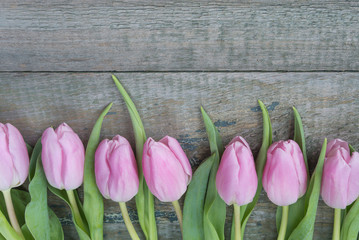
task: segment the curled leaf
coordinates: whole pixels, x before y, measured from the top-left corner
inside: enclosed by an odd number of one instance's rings
[[[253,210],[257,202],[258,202],[259,196],[262,190],[262,177],[264,168],[266,161],[267,155],[267,151],[272,142],[272,130],[271,123],[268,111],[262,101],[258,100],[259,105],[262,111],[263,123],[263,129],[262,144],[256,159],[256,168],[258,179],[258,185],[256,193],[254,198],[252,202],[246,205],[241,206],[240,210],[241,214],[241,233],[243,238],[244,233],[247,221],[248,221],[249,217]],[[232,221],[231,239],[234,240],[235,233],[234,228],[234,217]]]
[[[304,216],[305,210],[305,195],[297,200],[297,202],[289,206],[289,218],[288,218],[286,234],[285,239],[288,239],[289,236],[297,226]],[[299,113],[295,107],[293,107],[294,119],[294,140],[299,146],[302,152],[306,167],[307,175],[307,179],[309,179],[309,172],[306,151],[306,147],[305,140],[304,131],[301,118]],[[277,209],[276,218],[277,231],[279,232],[279,228],[281,223],[282,211],[282,207],[278,205]]]
[[[96,239],[98,240],[103,239],[103,227],[104,209],[103,198],[97,187],[95,176],[94,164],[95,152],[100,140],[100,134],[103,121],[106,115],[109,111],[113,103],[110,103],[103,111],[100,115],[94,126],[89,139],[86,149],[85,157],[84,176],[84,201],[83,208],[86,219],[88,223],[90,234],[91,239]]]
[[[146,239],[157,240],[157,230],[154,212],[154,198],[147,185],[144,178],[142,168],[142,160],[143,146],[146,140],[146,136],[144,128],[140,117],[135,105],[126,91],[122,85],[116,77],[117,76],[112,75],[112,79],[117,87],[125,102],[131,118],[135,138],[136,150],[136,157],[139,176],[139,189],[137,194],[135,198],[139,221],[144,234]]]
[[[186,195],[184,203],[183,214],[183,239],[194,239],[199,240],[204,239],[203,218],[203,214],[204,204],[208,183],[210,172],[215,158],[215,154],[204,161],[198,168],[195,172],[189,185]]]
[[[212,121],[202,107],[201,110],[209,141],[210,145],[211,153],[214,154],[214,158],[208,182],[207,190],[205,198],[203,216],[204,235],[204,239],[215,239],[224,240],[224,227],[226,215],[226,206],[225,202],[221,199],[217,191],[215,181],[220,159],[224,149],[221,138],[217,130]]]
[[[48,206],[47,199],[47,181],[42,167],[41,156],[41,140],[40,138],[35,146],[33,154],[30,160],[36,162],[29,165],[35,166],[35,170],[30,174],[32,174],[31,179],[29,186],[29,193],[31,197],[30,203],[26,206],[25,215],[26,225],[21,226],[24,230],[24,234],[31,235],[33,239],[43,240],[60,239],[64,239],[64,236],[60,221],[53,212]]]
[[[315,221],[318,202],[320,194],[321,181],[326,150],[327,144],[327,139],[325,139],[323,143],[320,155],[314,172],[311,178],[307,191],[305,195],[305,207],[304,216],[298,225],[293,231],[290,235],[288,239],[293,240],[301,239],[306,240],[310,240],[313,238],[314,226]]]

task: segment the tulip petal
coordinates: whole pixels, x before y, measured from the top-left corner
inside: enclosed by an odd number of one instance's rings
[[[12,160],[14,168],[14,174],[13,179],[12,186],[19,186],[24,183],[28,175],[29,163],[29,156],[27,150],[26,144],[19,130],[12,125],[8,123],[6,124],[8,131],[8,136],[9,150],[12,157]]]
[[[234,137],[231,141],[226,147],[226,148],[236,142],[242,143],[244,145],[249,149],[250,149],[250,147],[246,140],[242,137],[241,136],[238,136]]]
[[[98,146],[98,147],[95,153],[95,170],[96,182],[99,189],[101,193],[106,199],[110,198],[108,187],[108,180],[110,175],[110,171],[108,161],[109,141],[108,139],[104,139]]]
[[[217,172],[216,179],[216,184],[217,190],[222,199],[226,202],[227,205],[231,205],[236,202],[235,192],[238,188],[238,178],[237,178],[240,168],[239,163],[238,165],[236,153],[232,145],[226,148],[224,152]]]
[[[238,205],[244,205],[252,201],[256,192],[258,182],[254,164],[253,156],[244,139],[239,140],[241,141],[232,141],[230,145],[227,146],[225,151],[224,151],[216,177],[216,186],[219,194],[228,206],[234,203]]]
[[[258,180],[255,168],[254,159],[251,150],[246,147],[250,146],[244,147],[244,145],[238,146],[238,142],[235,147],[238,163],[240,167],[238,175],[238,189],[241,189],[236,194],[236,201],[238,205],[244,205],[250,203],[253,199],[257,190]]]
[[[1,163],[0,172],[0,191],[7,190],[12,187],[11,186],[13,177],[13,168],[12,157],[9,151],[8,145],[9,145],[7,128],[4,124],[0,123],[0,165]]]
[[[192,177],[192,169],[188,159],[182,148],[179,143],[175,138],[168,136],[166,136],[159,141],[160,142],[168,146],[168,147],[173,153],[177,158],[182,166],[182,167],[184,171],[187,175],[187,185],[188,185]]]
[[[133,152],[129,144],[121,144],[115,147],[112,152],[108,160],[109,165],[110,169],[110,177],[108,183],[108,187],[110,196],[112,200],[119,202],[126,202],[133,198],[136,194],[138,192],[139,184],[137,169]]]
[[[294,165],[292,161],[292,156],[288,152],[284,151],[281,147],[277,147],[277,148],[268,153],[268,158],[267,163],[264,170],[263,179],[263,186],[270,200],[277,205],[282,206],[286,206],[292,204],[296,202],[299,196],[299,191],[300,187],[299,182],[297,178],[297,173]]]
[[[334,151],[339,148],[344,148],[346,152],[350,152],[349,150],[349,146],[347,142],[340,139],[334,139],[330,141],[327,146],[326,155],[327,157],[334,149]]]
[[[61,173],[64,185],[66,190],[72,190],[77,188],[81,185],[83,181],[84,165],[85,152],[84,147],[78,135],[71,130],[71,131],[60,132],[58,137],[58,141],[61,147],[63,159]],[[61,127],[61,129],[66,129],[65,127]]]
[[[290,140],[285,142],[286,146],[291,154],[296,172],[296,175],[298,179],[299,183],[299,197],[301,197],[305,194],[307,187],[307,171],[302,152],[299,146],[295,141]]]
[[[350,173],[350,168],[343,158],[339,151],[336,151],[336,156],[332,155],[328,158],[326,158],[324,163],[322,180],[321,195],[325,203],[329,206],[333,208],[337,208],[344,209],[347,204],[347,191]]]
[[[142,161],[143,167],[143,172],[148,186],[152,193],[161,201],[166,202],[170,202],[178,200],[182,196],[186,190],[187,184],[187,175],[182,171],[178,171],[178,169],[182,169],[182,166],[172,151],[164,144],[159,142],[157,143],[150,138],[146,142],[144,148],[144,152]]]
[[[347,201],[347,205],[349,205],[355,201],[359,196],[359,153],[354,151],[351,157],[350,164],[351,170],[348,183],[348,190]]]
[[[56,188],[60,189],[64,189],[64,184],[61,176],[62,162],[62,150],[57,138],[57,136],[53,128],[49,127],[51,128],[46,129],[43,134],[41,139],[42,147],[42,161],[45,174],[48,181],[50,185]]]

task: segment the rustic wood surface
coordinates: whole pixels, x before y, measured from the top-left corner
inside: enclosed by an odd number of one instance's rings
[[[202,104],[219,129],[225,145],[238,133],[247,139],[256,156],[260,146],[262,133],[262,117],[256,99],[260,99],[267,105],[273,126],[273,140],[291,138],[293,133],[293,116],[291,107],[296,106],[303,119],[311,171],[315,165],[323,139],[339,137],[350,142],[354,147],[359,148],[359,2],[354,0],[290,0],[286,1],[252,0],[222,0],[210,2],[203,0],[116,1],[73,0],[45,1],[41,0],[25,1],[0,0],[0,122],[10,122],[19,128],[28,143],[34,144],[45,128],[66,122],[78,133],[85,144],[95,121],[102,110],[110,101],[115,103],[104,122],[101,138],[109,138],[119,133],[134,143],[131,123],[125,105],[111,79],[111,73],[115,72],[132,97],[142,117],[147,135],[159,139],[167,134],[177,138],[187,154],[194,169],[209,155],[209,147],[199,108]],[[245,239],[276,239],[275,216],[276,207],[271,203],[263,192],[247,224]],[[159,239],[181,239],[178,222],[171,205],[156,201],[156,215]],[[105,201],[105,239],[130,239],[117,204],[110,201]],[[333,218],[333,211],[320,200],[313,239],[331,239]],[[68,207],[59,199],[50,194],[50,205],[59,217],[63,225],[66,239],[78,239]],[[130,214],[136,229],[140,232],[134,201],[128,204]],[[226,230],[228,238],[232,209],[228,208]]]
[[[117,75],[133,98],[143,119],[147,135],[158,139],[167,134],[178,138],[195,169],[209,153],[209,147],[199,109],[203,105],[219,129],[226,145],[237,133],[245,137],[256,155],[260,146],[262,130],[261,113],[256,100],[260,99],[267,105],[273,126],[273,140],[292,138],[293,130],[293,116],[291,107],[295,106],[302,115],[311,170],[315,165],[324,136],[330,138],[339,137],[349,141],[354,147],[359,148],[358,133],[359,128],[358,119],[359,108],[358,89],[359,73],[119,73]],[[110,101],[115,103],[105,120],[101,137],[110,138],[116,134],[120,134],[128,138],[133,145],[134,140],[130,121],[126,107],[112,81],[110,73],[0,73],[1,84],[0,93],[0,122],[10,122],[19,128],[28,143],[34,144],[46,127],[56,126],[65,120],[79,135],[86,144],[93,124],[102,110]],[[275,220],[275,207],[263,193],[248,223],[246,230],[246,239],[276,239]],[[156,214],[160,239],[180,239],[178,224],[171,205],[156,202]],[[117,204],[106,200],[105,239],[130,239],[126,230]],[[320,201],[316,222],[314,239],[330,239],[332,226],[332,210]],[[67,239],[77,239],[68,207],[58,198],[50,196],[50,204],[62,221]],[[135,221],[135,227],[139,229],[133,201],[129,205],[131,215]],[[229,207],[226,233],[229,234],[231,211]]]
[[[268,0],[250,1],[217,1],[209,3],[201,0],[188,1],[99,1],[95,0],[77,1],[62,0],[58,1],[25,1],[1,0],[0,5],[0,70],[5,71],[189,71],[248,70],[271,71],[309,71],[324,70],[355,71],[359,70],[359,2],[355,0],[349,1],[292,1],[272,1]]]

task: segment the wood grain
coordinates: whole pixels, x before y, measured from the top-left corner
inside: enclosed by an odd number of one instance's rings
[[[92,0],[80,1],[33,1],[25,3],[9,0],[3,0],[0,4],[0,71],[254,71],[359,71],[359,5],[357,1],[271,1],[267,0],[251,1],[217,1],[209,3],[201,0],[191,1],[96,1]]]
[[[355,147],[359,148],[358,122],[359,108],[358,92],[359,88],[359,73],[324,73],[121,73],[117,75],[134,100],[142,117],[147,135],[159,139],[167,134],[177,138],[180,142],[195,169],[205,157],[209,156],[209,147],[199,109],[202,104],[219,129],[226,145],[237,133],[246,138],[256,156],[260,146],[262,126],[261,113],[256,100],[260,99],[267,105],[273,126],[273,141],[292,137],[293,131],[293,116],[291,107],[295,105],[302,116],[306,137],[311,170],[315,166],[324,137],[332,138],[338,137],[348,141]],[[112,100],[114,105],[104,122],[101,138],[110,138],[116,134],[124,135],[133,144],[132,128],[126,107],[112,81],[110,73],[0,73],[0,122],[10,122],[18,127],[27,142],[34,144],[45,128],[57,125],[65,121],[79,134],[82,140],[86,143],[93,125],[101,111]],[[275,239],[275,206],[269,201],[263,192],[259,202],[247,224],[246,239]],[[175,215],[170,204],[156,202],[156,214],[160,239],[180,239],[180,233]],[[106,200],[105,239],[130,239],[127,233],[117,204]],[[332,219],[332,210],[321,201],[319,207],[316,222],[314,239],[331,239]],[[61,200],[51,195],[50,204],[62,221],[67,239],[78,239],[71,221],[69,210]],[[139,229],[134,202],[130,201],[129,205],[131,217],[135,220],[135,228]],[[231,211],[229,208],[226,233],[229,234]]]

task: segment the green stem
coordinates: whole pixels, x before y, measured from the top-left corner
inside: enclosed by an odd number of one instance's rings
[[[3,193],[7,210],[10,220],[11,224],[15,231],[19,234],[22,239],[25,239],[18,222],[15,212],[11,196],[11,189],[10,189],[3,191]]]
[[[235,229],[235,240],[241,240],[241,228],[240,211],[240,206],[239,206],[236,204],[234,204],[234,213]]]
[[[66,190],[70,203],[71,206],[73,210],[74,218],[77,224],[84,232],[88,232],[87,229],[87,228],[84,223],[82,218],[75,198],[74,193],[75,190]]]
[[[140,239],[137,234],[130,219],[127,209],[126,204],[125,202],[119,202],[119,204],[124,221],[127,229],[131,237],[131,239],[136,240],[140,240]]]
[[[340,240],[340,223],[341,213],[341,209],[335,209],[334,213],[334,217],[333,234],[332,239],[335,240]]]
[[[183,235],[182,217],[182,212],[178,201],[173,201],[172,203],[174,207],[177,217],[179,222],[182,235]]]
[[[288,218],[288,212],[289,206],[283,206],[282,209],[282,215],[280,228],[279,233],[277,240],[284,240],[285,238],[287,226]]]

